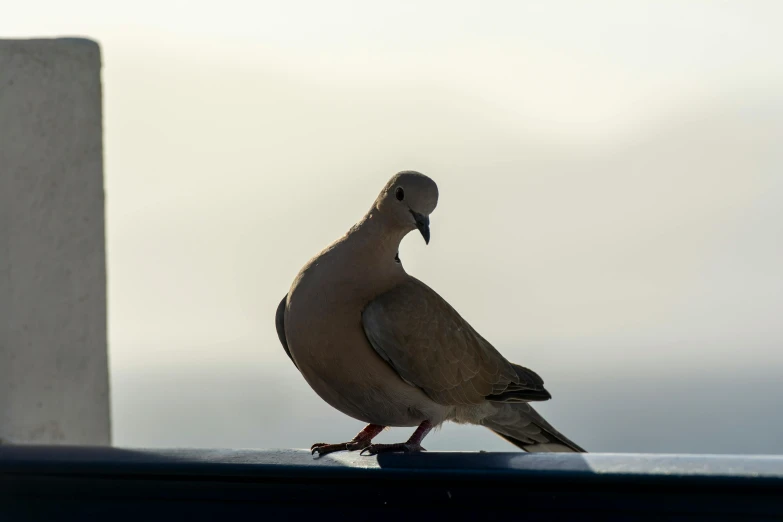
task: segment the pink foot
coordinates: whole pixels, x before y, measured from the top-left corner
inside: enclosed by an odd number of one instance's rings
[[[319,457],[338,451],[354,451],[366,448],[371,445],[372,438],[373,438],[384,429],[384,426],[370,424],[363,429],[355,438],[348,442],[333,444],[321,443],[317,443],[311,446],[311,454],[315,455],[317,453]]]
[[[423,421],[409,439],[406,443],[386,444],[369,444],[361,450],[360,455],[376,455],[380,453],[416,453],[426,451],[421,445],[421,442],[428,433],[432,430],[433,426],[429,421]]]
[[[310,447],[312,455],[316,453],[320,456],[339,451],[354,451],[366,448],[368,446],[372,444],[369,440],[365,441],[352,440],[348,442],[332,444],[322,443],[317,443]]]

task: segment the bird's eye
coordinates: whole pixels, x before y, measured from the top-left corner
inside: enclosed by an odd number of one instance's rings
[[[400,201],[402,201],[404,198],[405,197],[403,188],[402,187],[398,187],[395,192],[396,199]]]

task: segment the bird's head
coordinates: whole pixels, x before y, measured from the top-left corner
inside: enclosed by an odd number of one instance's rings
[[[384,188],[376,200],[375,207],[383,218],[393,226],[409,232],[415,229],[419,230],[428,245],[430,237],[429,216],[436,209],[438,198],[438,189],[436,183],[428,177],[420,173],[412,171],[402,171],[393,176]]]

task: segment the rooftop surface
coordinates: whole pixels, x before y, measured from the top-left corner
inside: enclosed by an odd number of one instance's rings
[[[426,519],[473,520],[491,518],[517,520],[777,520],[783,518],[783,456],[757,456],[606,454],[444,453],[367,456],[349,453],[313,458],[307,450],[155,450],[53,446],[0,446],[0,510],[8,521],[56,518],[60,520],[171,520],[186,516],[190,520],[210,520],[225,517],[261,519],[375,520]]]

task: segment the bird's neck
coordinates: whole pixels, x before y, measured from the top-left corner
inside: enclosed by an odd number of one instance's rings
[[[400,243],[408,231],[397,227],[381,214],[378,210],[373,208],[348,232],[347,239],[358,249],[368,256],[376,258],[380,261],[393,261],[399,249]]]

